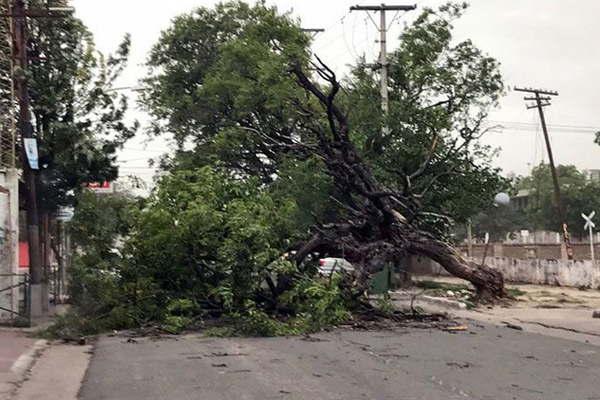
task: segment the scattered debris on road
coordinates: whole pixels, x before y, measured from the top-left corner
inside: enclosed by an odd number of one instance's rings
[[[468,330],[468,326],[466,325],[460,325],[456,326],[448,326],[443,328],[443,330],[450,332],[455,332],[466,331]]]
[[[516,330],[523,331],[523,327],[518,325],[516,325],[512,323],[504,321],[501,322],[508,328]]]
[[[472,364],[468,362],[460,363],[462,362],[447,362],[446,365],[448,366],[457,367],[461,369],[468,368],[472,366]]]

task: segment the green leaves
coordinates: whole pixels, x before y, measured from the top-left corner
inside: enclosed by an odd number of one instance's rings
[[[125,96],[111,89],[126,65],[131,44],[130,36],[126,36],[114,54],[106,57],[98,53],[94,46],[92,35],[80,20],[70,16],[63,18],[34,18],[29,20],[31,56],[29,85],[32,108],[35,118],[35,130],[39,146],[41,170],[41,202],[46,210],[52,212],[59,205],[69,204],[74,201],[73,191],[78,192],[84,183],[116,179],[118,172],[115,162],[117,149],[134,135],[138,126],[137,121],[129,124],[124,121],[128,105]],[[45,2],[35,0],[31,5],[45,6]]]
[[[408,194],[416,194],[420,201],[420,209],[415,222],[420,227],[442,235],[448,233],[449,220],[435,215],[447,216],[460,223],[491,204],[495,194],[506,185],[497,168],[492,167],[494,149],[482,145],[478,140],[484,132],[482,126],[489,109],[495,105],[503,90],[503,85],[498,62],[485,54],[469,40],[456,43],[453,39],[453,21],[462,15],[466,5],[449,3],[436,10],[427,9],[402,33],[399,47],[389,56],[390,84],[390,110],[386,119],[382,114],[379,103],[379,77],[361,65],[353,71],[349,94],[346,100],[353,129],[352,136],[379,180],[387,186]],[[382,128],[389,127],[385,134]]]
[[[291,216],[295,211],[295,205],[288,200],[273,198],[253,182],[240,182],[221,172],[206,167],[192,171],[180,171],[161,179],[157,190],[140,216],[137,229],[130,241],[130,253],[136,265],[140,266],[161,285],[165,293],[187,293],[205,302],[221,304],[223,308],[230,308],[230,303],[239,307],[245,299],[253,298],[260,289],[265,271],[286,251],[287,239],[293,236]],[[224,296],[220,288],[229,288],[231,295]]]
[[[558,165],[557,171],[565,215],[570,232],[581,238],[586,238],[587,232],[583,229],[584,223],[580,213],[588,214],[594,210],[600,210],[600,185],[597,181],[588,180],[585,175],[574,166],[570,165]],[[529,192],[527,213],[531,221],[531,229],[559,231],[562,225],[555,199],[554,188],[549,165],[541,164],[532,170],[531,175],[520,180],[517,184],[517,189],[525,189]]]
[[[302,92],[288,74],[289,62],[306,59],[309,39],[288,16],[278,14],[276,9],[261,3],[251,7],[241,2],[230,2],[217,5],[214,9],[200,8],[191,13],[176,18],[173,24],[162,36],[149,57],[148,64],[152,72],[150,78],[144,80],[145,91],[141,102],[155,119],[156,134],[165,131],[173,132],[179,145],[191,140],[194,144],[196,167],[208,164],[216,158],[229,168],[242,175],[257,175],[266,181],[271,180],[282,155],[272,149],[269,140],[280,135],[289,136],[294,133],[298,112],[293,103],[295,99],[302,98]]]

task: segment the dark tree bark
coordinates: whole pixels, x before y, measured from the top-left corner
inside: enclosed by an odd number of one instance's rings
[[[324,127],[314,111],[303,109],[304,113],[311,112],[316,116],[305,128],[313,132],[317,138],[315,144],[294,143],[295,148],[300,147],[323,160],[339,192],[344,194],[342,199],[334,199],[344,210],[344,219],[331,224],[315,226],[313,237],[297,250],[294,261],[300,263],[309,255],[316,252],[341,255],[357,267],[359,281],[353,292],[362,293],[366,289],[368,277],[387,262],[397,261],[409,255],[425,256],[437,262],[453,275],[471,282],[482,299],[491,299],[505,296],[502,274],[487,267],[467,262],[451,245],[417,228],[415,221],[419,219],[419,202],[417,196],[391,190],[377,181],[367,164],[363,162],[349,135],[348,117],[335,105],[335,98],[340,89],[340,85],[332,71],[317,58],[317,63],[311,64],[317,74],[328,83],[327,92],[308,77],[300,64],[293,65],[291,70],[300,85],[320,102],[328,121]],[[410,177],[415,178],[426,168],[428,160],[423,163]],[[291,146],[282,141],[280,146]]]

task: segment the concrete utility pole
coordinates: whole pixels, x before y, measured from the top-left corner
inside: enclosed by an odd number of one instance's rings
[[[378,25],[373,21],[380,33],[380,45],[379,66],[381,70],[381,77],[380,88],[383,114],[388,114],[389,108],[388,77],[387,44],[387,33],[388,29],[386,19],[386,11],[411,11],[416,9],[416,5],[390,5],[380,4],[382,5],[370,6],[356,6],[350,7],[350,11],[380,11],[380,23]],[[370,14],[367,15],[371,18]]]
[[[545,139],[553,181],[556,206],[561,223],[561,230],[568,260],[573,260],[573,250],[570,241],[570,237],[566,220],[565,213],[562,203],[562,200],[557,171],[555,165],[543,108],[550,105],[551,96],[558,96],[558,92],[549,90],[526,88],[522,88],[514,87],[515,91],[530,93],[534,94],[534,97],[524,97],[524,101],[534,101],[535,103],[531,105],[527,105],[527,109],[537,108],[539,113],[541,124]]]

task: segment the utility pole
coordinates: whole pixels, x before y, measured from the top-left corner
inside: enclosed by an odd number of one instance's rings
[[[558,92],[542,89],[522,88],[514,87],[515,91],[530,93],[534,95],[533,97],[524,97],[524,101],[534,101],[535,103],[527,106],[527,109],[537,108],[539,113],[541,124],[545,139],[552,177],[554,189],[555,201],[560,221],[562,225],[561,230],[568,260],[573,260],[573,250],[570,241],[570,237],[566,220],[564,207],[563,209],[561,192],[550,141],[545,118],[543,107],[551,105],[551,96],[558,96]]]
[[[28,10],[24,0],[12,0],[11,8],[8,15],[12,20],[13,25],[12,36],[15,72],[13,71],[15,91],[19,107],[18,118],[18,129],[21,139],[21,160],[26,196],[25,200],[26,208],[27,232],[31,283],[30,316],[35,317],[41,316],[45,309],[44,305],[49,299],[44,299],[42,286],[44,278],[43,268],[41,260],[40,230],[39,226],[40,222],[37,193],[38,175],[37,166],[32,165],[27,154],[26,143],[35,138],[31,121],[29,90],[27,79],[27,72],[29,64],[28,55],[28,27],[27,18],[61,17],[51,12],[72,12],[72,7],[58,7],[39,10]]]
[[[26,197],[25,201],[26,207],[27,233],[31,284],[32,303],[31,315],[36,317],[42,314],[42,291],[41,287],[43,278],[40,241],[39,218],[37,195],[37,171],[31,168],[25,149],[25,140],[33,137],[33,128],[31,122],[27,75],[28,64],[27,43],[27,18],[24,0],[13,0],[11,13],[13,20],[13,42],[15,58],[15,66],[19,69],[14,73],[15,79],[15,90],[19,106],[18,119],[18,128],[21,138],[21,161],[25,186]]]
[[[380,4],[382,5],[370,6],[354,6],[350,7],[350,11],[366,11],[371,19],[372,19],[369,11],[376,11],[380,12],[380,21],[378,25],[373,21],[380,33],[380,37],[379,41],[380,45],[379,65],[381,72],[380,90],[382,106],[381,106],[385,116],[389,110],[388,77],[387,44],[387,33],[388,29],[386,19],[386,11],[411,11],[416,9],[416,5],[390,5]],[[388,130],[385,127],[384,132]]]

